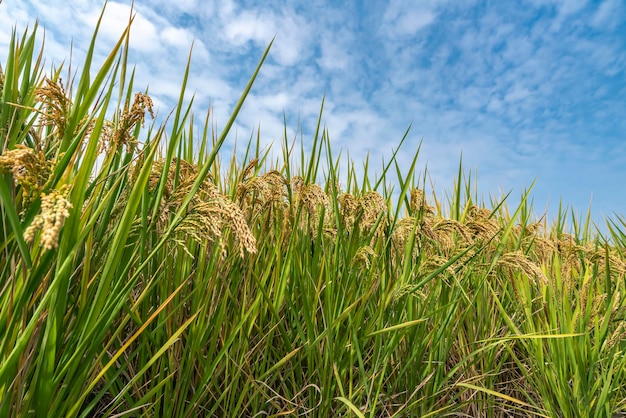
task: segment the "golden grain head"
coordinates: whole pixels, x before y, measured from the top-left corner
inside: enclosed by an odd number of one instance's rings
[[[626,262],[622,256],[616,251],[612,250],[607,253],[604,248],[600,248],[596,249],[592,243],[588,243],[584,246],[579,246],[580,249],[591,262],[599,264],[601,271],[603,274],[609,271],[613,274],[619,277],[626,274]]]
[[[525,225],[524,230],[525,235],[528,236],[535,236],[540,233],[543,227],[543,223],[541,222],[534,222],[536,223],[531,223],[527,225]]]
[[[486,208],[479,207],[473,204],[467,211],[467,215],[465,220],[465,224],[475,239],[482,240],[490,239],[498,233],[500,229],[496,220],[492,215],[492,211]]]
[[[392,241],[392,245],[395,250],[394,253],[399,254],[401,258],[404,256],[405,248],[410,239],[414,236],[420,236],[423,223],[415,225],[416,219],[412,217],[406,217],[395,224],[391,237]],[[414,254],[417,254],[419,246],[417,244],[413,250]]]
[[[534,246],[534,250],[533,252],[536,258],[540,263],[545,264],[550,264],[554,253],[556,250],[556,244],[550,239],[540,236],[536,236],[532,238],[532,243]]]
[[[361,215],[360,226],[363,228],[369,228],[373,226],[381,215],[386,214],[387,206],[383,197],[377,191],[371,191],[362,196],[358,201],[361,211]]]
[[[286,205],[286,200],[288,196],[286,187],[287,183],[281,173],[275,170],[273,170],[257,177],[250,178],[244,182],[237,185],[237,196],[242,205],[246,210],[258,204],[261,206],[260,210],[271,204],[276,203]]]
[[[273,170],[263,174],[260,178],[260,182],[264,185],[263,189],[267,191],[267,196],[266,200],[270,202],[274,202],[279,201],[288,196],[286,188],[287,184],[286,180],[279,171]]]
[[[291,179],[291,184],[292,190],[294,194],[296,197],[300,195],[303,188],[305,184],[304,179],[300,176],[293,176]]]
[[[492,211],[486,208],[481,207],[474,205],[472,205],[468,210],[467,216],[469,219],[476,220],[484,220],[489,219],[492,215]]]
[[[396,223],[392,236],[393,245],[400,250],[403,250],[406,244],[414,237],[420,240],[423,245],[437,241],[438,237],[436,232],[432,228],[433,224],[425,220],[412,217],[407,217]],[[415,250],[417,251],[417,246]]]
[[[403,242],[412,235],[414,231],[417,232],[419,231],[419,225],[415,226],[415,218],[411,217],[406,217],[396,223],[392,236],[396,239],[403,241]]]
[[[421,271],[431,272],[436,270],[440,268],[449,262],[449,259],[443,256],[434,254],[428,257],[420,268]],[[450,276],[454,276],[456,273],[456,268],[463,264],[457,260],[458,261],[446,267],[444,271]]]
[[[337,199],[340,206],[340,215],[345,225],[349,231],[352,227],[358,214],[358,209],[359,207],[357,199],[352,195],[347,193],[342,193],[344,194],[339,195]]]
[[[167,160],[161,157],[153,162],[148,182],[148,189],[150,193],[155,193],[161,182],[163,176],[165,176],[162,199],[159,203],[158,218],[155,220],[157,231],[161,232],[167,228],[172,213],[176,212],[194,185],[199,171],[197,165],[184,160],[173,157],[164,173]],[[201,184],[198,190],[189,203],[190,210],[201,202],[206,201],[218,196],[217,186],[213,185],[210,174]],[[129,194],[125,190],[116,204],[114,213],[118,213],[125,205]],[[131,184],[142,168],[141,160],[138,160],[131,170]]]
[[[149,177],[148,189],[151,193],[155,192],[160,183],[163,172],[164,165],[165,163],[165,159],[156,159],[153,163]],[[170,195],[173,187],[174,177],[174,171],[170,166],[170,170],[168,170],[167,177],[165,184],[164,193],[167,197]],[[136,172],[140,167],[135,167]]]
[[[619,321],[616,327],[608,339],[606,339],[604,344],[609,348],[612,348],[619,344],[623,343],[624,340],[626,340],[626,322],[622,321]]]
[[[245,182],[255,170],[258,163],[258,158],[253,158],[248,164],[243,171],[241,177],[241,182]]]
[[[138,91],[135,95],[133,104],[131,108],[130,113],[137,122],[141,121],[143,125],[145,117],[146,110],[150,115],[151,118],[154,118],[153,107],[153,101],[148,95]]]
[[[315,213],[318,208],[322,207],[326,207],[329,205],[330,201],[328,197],[324,192],[320,186],[316,184],[311,184],[301,187],[300,196],[300,200],[308,209],[311,215]]]
[[[626,310],[626,305],[625,307],[624,302],[621,297],[621,293],[619,290],[614,292],[613,297],[613,306],[610,316],[611,314],[611,320],[615,320],[615,317],[618,312]],[[626,325],[625,321],[619,321],[625,325]]]
[[[330,203],[330,199],[319,185],[315,184],[305,184],[304,179],[298,175],[291,178],[292,201],[290,215],[294,221],[299,208],[305,209],[300,214],[299,219],[295,221],[301,228],[318,224],[323,214],[329,209]],[[324,215],[324,228],[322,232],[328,237],[334,237],[336,233],[335,227],[331,223],[331,217]]]
[[[563,256],[558,253],[554,253],[553,256],[554,258],[558,259],[561,266],[560,273],[563,279],[564,285],[570,287],[573,281],[573,279],[577,274],[573,273],[582,269],[582,265],[580,257],[574,253],[569,253]]]
[[[43,105],[43,109],[40,113],[42,123],[47,126],[53,126],[59,138],[64,136],[67,125],[67,122],[70,111],[71,101],[67,95],[61,79],[54,81],[46,77],[42,86],[35,90],[35,100]]]
[[[66,197],[67,195],[67,188],[65,187],[59,190],[54,190],[47,194],[43,194],[41,200],[41,212],[36,216],[31,224],[24,232],[24,239],[28,242],[32,242],[37,232],[41,230],[41,245],[46,250],[57,248],[60,231],[66,220],[70,215],[69,210],[73,207]]]
[[[451,249],[461,243],[464,244],[471,244],[473,241],[470,229],[465,225],[455,220],[449,219],[442,219],[437,221],[432,225],[432,229],[435,234],[435,239],[444,249]]]
[[[410,197],[410,210],[412,214],[416,214],[421,212],[425,215],[433,215],[435,212],[433,207],[428,204],[424,191],[416,188],[411,190]]]
[[[358,249],[355,254],[353,258],[353,264],[357,265],[358,264],[362,265],[367,269],[371,268],[372,260],[378,256],[371,246],[367,245],[368,246],[363,246]]]
[[[244,250],[253,254],[257,252],[256,244],[256,240],[245,220],[244,214],[238,206],[233,202],[222,196],[217,196],[209,201],[197,205],[193,210],[204,218],[204,223],[207,233],[206,238],[212,241],[222,238],[224,228],[229,228],[235,239],[238,245],[240,257],[244,258]]]
[[[219,193],[216,186],[207,179],[193,198],[189,206],[189,213],[177,228],[177,231],[199,242],[205,239],[212,242],[218,242],[222,250],[222,255],[226,255],[226,243],[223,237],[225,230],[230,230],[237,244],[240,256],[244,257],[244,250],[250,253],[256,253],[256,240],[246,222],[242,209],[234,202]],[[170,166],[170,174],[178,165],[179,182],[166,205],[178,207],[189,192],[197,177],[198,169],[194,164],[181,160],[175,160]]]
[[[465,224],[471,232],[475,240],[487,240],[493,238],[500,230],[497,224],[494,220],[480,220],[478,221],[470,221]]]
[[[420,207],[426,206],[426,201],[424,191],[416,188],[412,190],[411,189],[410,198],[410,207],[412,212],[414,212],[418,211]]]
[[[513,271],[516,270],[521,270],[529,277],[534,278],[539,281],[543,285],[548,285],[548,279],[540,268],[534,263],[521,251],[515,251],[500,255],[496,264],[497,266],[504,267]]]
[[[587,309],[587,305],[589,302],[590,297],[589,297],[593,290],[591,287],[591,280],[587,280],[583,284],[579,292],[579,302],[580,309],[575,311],[573,318],[573,328],[577,330],[581,316],[586,315]],[[592,296],[591,301],[591,312],[589,318],[592,320],[586,324],[587,330],[591,331],[596,324],[594,320],[604,312],[607,293],[600,293]]]
[[[555,241],[558,250],[561,255],[571,253],[575,251],[577,247],[576,239],[572,235],[568,234],[562,233]]]
[[[133,131],[138,124],[144,125],[146,111],[154,119],[153,107],[153,103],[150,96],[140,92],[135,94],[134,101],[130,109],[126,108],[121,114],[114,134],[112,140],[112,144],[116,147],[125,146],[129,150],[134,150],[137,145],[137,139],[133,136]]]
[[[32,200],[38,196],[51,175],[52,167],[50,163],[46,160],[44,153],[20,144],[18,144],[15,149],[9,150],[5,150],[0,156],[0,171],[10,172],[16,185],[22,186],[25,189],[24,200]]]
[[[596,294],[594,298],[593,299],[592,306],[592,310],[591,317],[596,317],[600,315],[604,312],[605,308],[605,302],[607,297],[607,293],[599,293],[601,294]],[[591,327],[594,324],[590,324]]]

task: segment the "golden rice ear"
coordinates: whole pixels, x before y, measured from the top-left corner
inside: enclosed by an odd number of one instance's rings
[[[605,275],[609,266],[610,268],[611,275],[615,275],[616,277],[620,277],[626,274],[626,263],[615,250],[611,250],[607,254],[604,248],[600,248],[596,249],[592,244],[588,244],[583,250],[590,261],[597,264],[601,274]]]
[[[360,206],[361,215],[360,226],[364,229],[372,228],[376,222],[381,213],[386,214],[387,210],[387,206],[383,197],[377,191],[371,191],[361,197],[358,202]]]
[[[42,86],[35,90],[35,100],[43,105],[40,115],[42,123],[46,126],[54,126],[53,133],[57,138],[62,138],[65,133],[72,103],[66,92],[61,79],[54,81],[46,77]]]
[[[378,256],[371,246],[367,245],[359,248],[353,256],[352,263],[354,266],[361,265],[367,269],[371,268],[372,260],[378,257]]]
[[[276,202],[281,201],[288,196],[286,188],[288,184],[286,180],[281,173],[275,170],[273,170],[266,173],[261,176],[259,181],[264,185],[263,188],[268,194],[264,197],[266,202]]]
[[[528,277],[533,278],[543,285],[548,285],[548,279],[540,268],[534,263],[521,251],[516,251],[514,252],[506,253],[501,255],[496,263],[496,266],[504,267],[510,270],[522,270]]]
[[[315,184],[305,184],[304,179],[299,176],[293,176],[291,182],[292,198],[290,216],[295,218],[298,208],[304,209],[300,214],[300,219],[296,221],[300,227],[307,226],[317,225],[323,213],[326,213],[330,206],[330,199],[319,185]],[[325,216],[324,222],[326,225],[323,232],[330,237],[336,232],[333,227],[328,225],[329,217]]]
[[[237,245],[240,257],[244,258],[244,250],[251,254],[257,253],[256,239],[246,222],[244,214],[237,204],[231,201],[226,197],[216,192],[212,198],[205,201],[197,201],[190,205],[190,212],[175,229],[175,231],[200,243],[205,239],[210,242],[217,242],[222,249],[222,255],[226,255],[225,229],[230,230]]]
[[[440,268],[450,261],[449,259],[440,255],[434,254],[430,255],[421,268],[426,271],[436,270]],[[457,273],[456,269],[462,266],[462,260],[458,260],[458,261],[450,265],[444,270],[448,275],[453,276]]]
[[[152,118],[154,118],[152,98],[143,93],[139,92],[135,94],[134,101],[130,109],[126,108],[121,114],[118,123],[114,130],[114,134],[111,142],[114,148],[125,146],[128,152],[137,148],[137,141],[133,135],[133,131],[138,124],[144,127],[145,113],[148,112]]]
[[[240,180],[242,183],[246,181],[255,170],[258,162],[258,158],[253,158],[248,164],[243,171],[241,175],[241,180]]]
[[[429,217],[435,215],[435,208],[429,205],[426,198],[424,191],[416,188],[411,190],[410,199],[410,203],[409,207],[411,215],[415,216],[419,213],[422,213],[422,217],[423,216]]]
[[[5,150],[0,156],[0,171],[10,172],[15,183],[23,188],[23,205],[25,206],[39,196],[49,179],[53,169],[52,165],[45,157],[43,151],[34,149],[21,144],[17,144],[15,149],[9,150]]]
[[[432,229],[435,234],[435,240],[444,250],[449,250],[460,244],[463,246],[474,243],[473,242],[471,231],[466,225],[451,219],[442,219],[433,224]]]
[[[348,231],[352,229],[356,218],[358,214],[358,209],[359,207],[357,199],[355,199],[353,195],[346,193],[340,195],[337,199],[340,206],[340,215]]]
[[[238,182],[236,186],[236,201],[248,220],[264,217],[268,222],[270,219],[277,220],[284,224],[287,217],[283,216],[289,205],[288,200],[288,183],[278,170],[272,170],[260,176],[249,178],[244,182]]]
[[[329,205],[330,201],[328,197],[324,192],[319,185],[315,184],[310,184],[301,187],[300,200],[306,207],[310,215],[314,217],[319,207],[326,207]]]
[[[536,236],[532,238],[532,243],[534,247],[534,253],[536,258],[540,264],[545,264],[547,265],[551,263],[553,255],[556,250],[556,244],[550,239],[546,238],[542,236]]]
[[[626,339],[626,322],[620,321],[616,328],[608,339],[605,344],[606,344],[607,348],[612,348]],[[621,296],[620,292],[616,292],[617,296]],[[618,297],[617,300],[621,299]]]
[[[425,224],[422,222],[415,226],[416,219],[412,217],[407,217],[397,222],[391,235],[391,240],[394,250],[394,262],[401,262],[404,258],[406,245],[411,238],[415,237],[416,243],[423,236]],[[418,254],[420,247],[419,245],[415,245],[413,249],[413,256]]]
[[[293,176],[291,180],[291,187],[294,198],[295,201],[299,200],[302,189],[304,186],[304,179],[300,176]]]
[[[473,236],[474,240],[487,240],[492,238],[500,231],[500,227],[494,217],[492,217],[492,212],[488,209],[472,205],[468,210],[465,220],[465,224]]]
[[[68,188],[64,187],[60,190],[54,190],[47,194],[43,194],[41,200],[41,212],[35,218],[29,227],[25,230],[24,235],[25,241],[29,242],[33,241],[37,232],[41,230],[41,246],[46,250],[51,250],[58,247],[58,241],[61,229],[70,214],[69,209],[73,207],[66,197]]]
[[[407,217],[396,223],[392,235],[393,240],[394,240],[400,244],[401,243],[403,244],[413,233],[415,222],[415,218]],[[401,249],[405,246],[401,245]],[[418,230],[419,232],[419,225]]]

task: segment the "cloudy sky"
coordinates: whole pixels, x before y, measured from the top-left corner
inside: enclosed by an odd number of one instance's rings
[[[583,214],[592,200],[592,213],[596,222],[615,213],[626,214],[626,5],[620,0],[534,0],[512,1],[432,0],[353,1],[137,0],[134,7],[137,15],[133,23],[130,62],[137,67],[137,89],[148,87],[163,116],[169,112],[177,98],[190,47],[194,41],[189,91],[195,93],[196,113],[203,116],[210,103],[215,124],[222,127],[266,46],[275,35],[276,41],[237,123],[236,132],[241,141],[251,137],[259,125],[264,143],[275,142],[278,151],[283,134],[283,116],[287,118],[290,139],[298,129],[305,143],[311,141],[322,98],[326,97],[323,121],[334,144],[334,155],[341,150],[359,165],[369,151],[374,176],[382,158],[388,158],[408,127],[412,126],[399,161],[408,165],[421,140],[420,169],[426,167],[438,193],[451,190],[462,153],[464,167],[478,176],[478,193],[486,199],[512,190],[515,197],[536,179],[532,195],[538,216],[548,207],[551,220],[560,200]],[[4,62],[11,28],[23,29],[37,20],[45,31],[45,54],[48,64],[67,58],[73,42],[73,62],[81,62],[104,2],[93,0],[4,0],[0,8],[0,62]],[[106,56],[127,22],[131,1],[109,1],[97,48],[99,58]]]

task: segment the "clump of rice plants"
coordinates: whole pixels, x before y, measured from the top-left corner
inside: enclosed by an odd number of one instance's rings
[[[150,95],[136,89],[127,68],[128,28],[99,69],[91,68],[97,28],[77,81],[62,81],[63,67],[44,75],[41,54],[35,51],[36,29],[13,37],[0,82],[0,416],[82,417],[103,416],[178,417],[212,416],[501,417],[610,417],[626,411],[626,222],[620,217],[608,223],[609,237],[561,210],[554,225],[533,219],[527,193],[517,208],[509,209],[505,201],[479,202],[461,170],[447,202],[426,194],[415,170],[418,152],[410,167],[400,167],[394,156],[377,177],[340,172],[340,158],[334,158],[327,132],[318,128],[311,140],[312,155],[294,156],[287,137],[282,145],[282,162],[268,163],[269,150],[261,150],[258,141],[249,143],[242,159],[221,157],[220,149],[272,45],[266,50],[223,131],[195,133],[192,106],[183,102],[187,75],[183,78],[179,101],[167,125],[155,123]]]

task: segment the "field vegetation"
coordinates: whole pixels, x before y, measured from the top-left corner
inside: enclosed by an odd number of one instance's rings
[[[427,192],[427,175],[416,172],[417,151],[410,167],[400,167],[394,155],[373,177],[368,161],[354,163],[332,153],[321,110],[317,131],[296,154],[293,139],[283,138],[275,160],[254,136],[245,149],[225,155],[219,151],[270,49],[270,45],[221,133],[211,129],[210,114],[198,122],[184,98],[188,71],[181,82],[180,100],[166,121],[155,121],[149,92],[134,87],[134,73],[127,63],[128,29],[98,69],[92,64],[97,28],[80,71],[60,66],[44,72],[43,50],[36,50],[36,29],[14,35],[0,75],[0,417],[78,417],[214,417],[342,416],[365,417],[611,417],[626,412],[626,220],[620,216],[608,220],[604,236],[590,220],[561,209],[553,222],[535,216],[528,192],[512,209],[504,199],[482,202],[461,167],[449,194],[439,198]],[[363,163],[362,176],[354,166]]]

